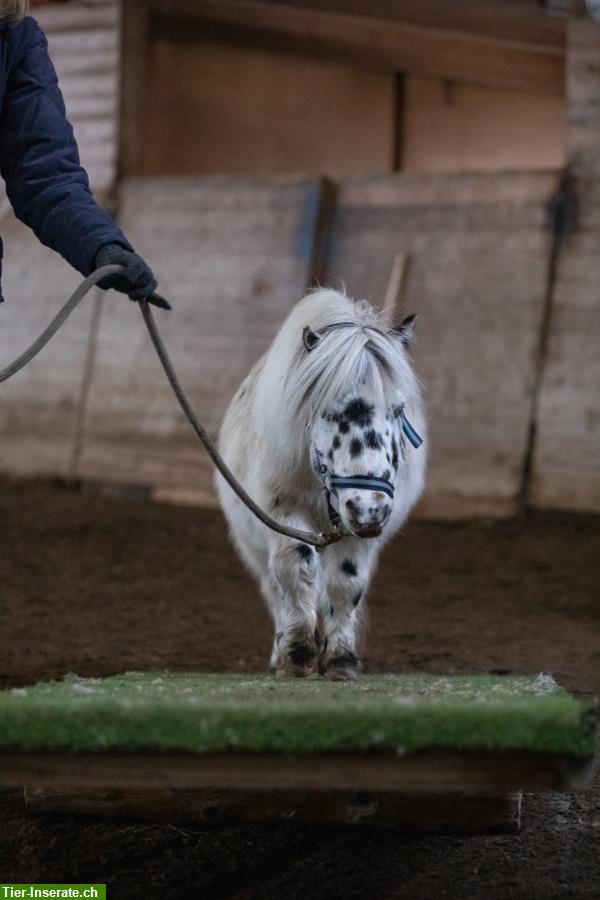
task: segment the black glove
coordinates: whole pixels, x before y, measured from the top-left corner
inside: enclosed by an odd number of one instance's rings
[[[107,265],[117,264],[126,267],[120,272],[106,276],[98,282],[98,286],[106,290],[112,288],[128,295],[131,300],[136,301],[144,299],[156,306],[166,309],[171,309],[170,305],[165,300],[154,293],[157,286],[156,280],[151,270],[142,257],[116,243],[111,243],[103,246],[98,250],[94,262],[95,269]]]

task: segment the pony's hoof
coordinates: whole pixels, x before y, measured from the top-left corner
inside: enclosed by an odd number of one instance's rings
[[[293,640],[289,642],[286,655],[277,668],[277,675],[299,678],[309,677],[314,670],[319,650],[319,646],[314,636]]]
[[[278,678],[305,678],[311,675],[314,670],[312,667],[307,667],[293,666],[288,664],[284,667],[277,669],[275,673]]]
[[[359,673],[356,668],[348,667],[333,667],[327,669],[322,673],[325,678],[332,681],[356,681],[359,677]]]
[[[350,650],[344,653],[329,659],[322,659],[319,666],[319,671],[322,676],[329,680],[336,681],[353,681],[357,680],[360,674],[361,667],[358,658]]]

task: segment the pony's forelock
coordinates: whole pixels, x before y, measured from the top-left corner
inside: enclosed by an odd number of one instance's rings
[[[299,455],[305,451],[306,435],[316,418],[350,392],[361,391],[377,404],[386,407],[407,399],[406,393],[412,394],[418,390],[416,379],[400,340],[389,333],[380,313],[364,301],[355,302],[337,291],[321,289],[312,292],[297,305],[282,327],[265,359],[265,363],[259,382],[255,405],[259,426],[261,421],[278,422],[277,434],[266,435],[269,442],[280,445],[280,450],[295,465]],[[307,351],[301,340],[302,330],[306,324],[315,332],[340,320],[354,324],[326,331],[311,351]]]

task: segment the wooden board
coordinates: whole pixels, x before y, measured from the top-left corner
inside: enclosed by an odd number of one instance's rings
[[[491,752],[439,750],[407,755],[340,753],[294,756],[243,753],[201,754],[175,752],[167,753],[86,752],[68,753],[58,751],[0,752],[0,784],[7,787],[30,786],[49,788],[103,788],[269,790],[294,790],[391,791],[435,795],[460,792],[488,796],[519,791],[576,790],[590,788],[593,760],[520,751]]]
[[[564,56],[559,36],[537,42],[528,40],[526,29],[521,35],[514,31],[507,40],[500,30],[484,35],[468,29],[462,16],[454,28],[452,15],[430,27],[412,17],[411,21],[403,21],[401,4],[392,12],[378,10],[376,4],[349,11],[315,8],[308,5],[250,0],[196,0],[148,0],[148,7],[160,25],[175,16],[188,19],[190,29],[197,23],[207,32],[248,45],[276,47],[280,51],[310,52],[314,55],[331,59],[361,59],[361,64],[382,70],[408,72],[494,85],[552,93],[560,90],[564,74]]]
[[[578,222],[574,232],[566,236],[563,242],[552,299],[547,350],[540,395],[529,502],[540,507],[600,512],[600,303],[600,257],[598,250],[600,239],[600,111],[598,105],[600,82],[597,61],[600,50],[600,30],[584,11],[584,16],[572,20],[569,26],[569,54],[568,85],[570,118],[570,158],[578,204]]]
[[[429,77],[409,76],[405,82],[403,121],[399,124],[402,147],[399,169],[409,172],[449,172],[556,169],[564,165],[566,157],[566,100],[564,91],[557,91],[553,94],[538,94],[530,91],[469,84],[462,81],[446,81]]]
[[[199,175],[222,174],[276,175],[297,172],[319,175],[355,174],[366,171],[392,171],[395,135],[395,79],[391,73],[372,72],[353,65],[253,48],[223,45],[206,39],[201,33],[191,40],[187,29],[183,35],[164,28],[150,42],[144,103],[140,106],[142,142],[140,163],[136,175]]]
[[[105,197],[112,188],[116,172],[117,116],[119,97],[118,73],[119,69],[119,28],[120,0],[71,0],[67,6],[57,3],[36,8],[33,12],[47,36],[50,53],[59,77],[60,86],[64,96],[69,119],[73,125],[79,146],[81,159],[89,175],[92,188],[100,198]]]
[[[28,787],[23,791],[28,812],[58,815],[77,815],[195,827],[221,826],[229,824],[293,822],[352,827],[388,827],[407,834],[474,834],[517,833],[520,829],[522,792],[492,796],[410,794],[390,792],[254,790],[246,791],[205,789],[173,790],[73,788],[59,789]]]
[[[67,324],[35,360],[0,387],[0,432],[2,444],[1,465],[4,472],[22,476],[49,474],[67,477],[71,472],[73,455],[78,439],[85,387],[86,362],[94,326],[94,291],[71,317]],[[5,301],[0,308],[0,369],[12,361],[36,339],[82,279],[61,257],[39,243],[31,231],[16,221],[11,213],[0,219],[0,232],[4,240],[3,290]]]
[[[420,313],[414,355],[418,373],[423,379],[428,412],[430,459],[427,492],[420,508],[423,515],[456,517],[508,515],[516,511],[528,442],[536,368],[536,352],[543,315],[550,239],[546,229],[546,206],[558,181],[552,173],[424,175],[401,175],[384,178],[346,179],[340,183],[327,281],[334,286],[345,284],[350,294],[363,297],[381,306],[397,253],[409,254],[410,266],[405,290],[405,308],[396,312],[398,317],[414,312]]]
[[[0,432],[2,439],[1,470],[18,475],[70,475],[79,437],[88,375],[86,368],[95,331],[94,291],[35,362],[1,387]],[[119,0],[78,0],[67,5],[54,4],[34,9],[34,14],[47,35],[51,54],[78,142],[81,158],[99,202],[106,200],[115,178]],[[12,360],[35,339],[82,279],[63,259],[39,243],[31,231],[15,219],[2,186],[0,193],[0,232],[4,241],[3,290],[6,302],[0,309],[0,367]]]
[[[120,222],[134,244],[154,268],[163,291],[173,303],[174,311],[157,315],[157,321],[180,377],[203,424],[216,436],[226,405],[241,381],[270,343],[284,317],[301,296],[312,277],[315,264],[315,235],[321,231],[323,209],[328,203],[329,193],[321,181],[300,179],[273,180],[217,179],[146,179],[126,181],[121,192]],[[137,308],[126,299],[113,293],[105,299],[81,459],[77,473],[82,477],[140,483],[163,488],[187,488],[212,493],[212,465],[182,415],[163,374]]]

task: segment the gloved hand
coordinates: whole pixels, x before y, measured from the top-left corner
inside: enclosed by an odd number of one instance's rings
[[[112,243],[102,246],[97,252],[94,262],[95,269],[106,265],[117,264],[126,267],[120,272],[106,276],[98,282],[98,286],[105,290],[112,288],[128,295],[131,300],[136,301],[146,299],[150,303],[165,309],[171,309],[170,304],[154,292],[157,286],[156,280],[151,270],[142,257],[116,243]]]

